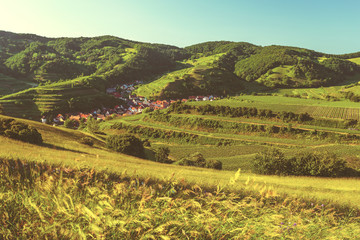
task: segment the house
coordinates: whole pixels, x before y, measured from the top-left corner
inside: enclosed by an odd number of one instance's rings
[[[194,99],[197,101],[202,101],[204,97],[205,96],[198,96]]]
[[[196,100],[196,96],[189,96],[188,99],[191,100]]]
[[[47,120],[45,116],[42,116],[41,121],[41,122],[46,124],[47,122]]]
[[[129,99],[131,100],[138,99],[137,96],[138,95],[129,95]]]

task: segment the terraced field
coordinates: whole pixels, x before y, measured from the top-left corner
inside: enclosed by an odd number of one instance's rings
[[[0,95],[6,95],[20,91],[21,91],[25,89],[37,86],[37,84],[29,81],[30,80],[22,80],[18,78],[14,78],[10,76],[5,75],[1,73],[0,74]]]
[[[223,164],[223,169],[230,170],[235,170],[240,168],[246,171],[250,170],[252,161],[256,153],[273,146],[280,147],[290,156],[295,156],[301,152],[316,151],[319,149],[324,149],[331,152],[339,147],[348,146],[349,148],[341,155],[350,159],[355,158],[360,154],[360,145],[355,141],[343,142],[339,140],[335,140],[313,137],[313,131],[334,134],[345,137],[349,134],[359,135],[358,131],[353,130],[314,126],[298,124],[293,124],[292,128],[304,131],[304,134],[268,134],[264,132],[240,132],[235,129],[228,129],[222,128],[212,129],[187,125],[175,124],[168,122],[159,122],[146,118],[146,115],[142,114],[108,121],[102,124],[104,130],[109,134],[117,133],[108,128],[114,124],[120,123],[137,128],[145,128],[148,132],[154,130],[159,131],[163,131],[166,136],[174,135],[170,132],[176,132],[190,134],[199,139],[195,144],[191,141],[187,143],[183,141],[168,137],[154,139],[150,137],[153,147],[167,146],[170,150],[171,159],[177,160],[195,152],[201,152],[207,159],[214,160],[220,160]],[[273,122],[273,120],[244,118],[232,118],[206,115],[180,114],[170,114],[173,116],[185,118],[189,117],[193,119],[210,119],[221,122],[240,123],[268,126],[278,126],[287,127],[288,123]],[[229,145],[220,144],[220,146],[216,143],[229,141]],[[139,134],[144,138],[149,138],[149,136]]]
[[[329,107],[310,107],[308,113],[311,115],[318,118],[325,118],[344,119],[354,119],[360,121],[360,119],[359,108],[349,108]]]
[[[38,119],[42,113],[53,110],[55,107],[66,104],[69,99],[80,96],[83,97],[91,97],[95,96],[99,94],[98,90],[89,88],[60,85],[56,87],[46,87],[46,86],[25,90],[25,91],[10,95],[0,98],[0,103],[3,106],[5,114],[15,117],[27,118],[34,119]]]
[[[314,99],[303,99],[280,96],[255,96],[248,95],[236,97],[228,98],[211,102],[206,101],[200,102],[194,102],[188,103],[194,105],[205,105],[207,104],[216,105],[238,107],[255,107],[259,109],[270,109],[277,112],[288,111],[296,113],[308,113],[313,116],[319,118],[349,119],[360,120],[359,113],[360,103],[352,102],[347,100],[334,102]]]

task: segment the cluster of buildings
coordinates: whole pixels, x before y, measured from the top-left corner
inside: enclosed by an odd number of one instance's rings
[[[149,108],[155,110],[161,109],[165,109],[175,102],[179,101],[183,102],[194,101],[212,101],[220,98],[212,95],[206,96],[189,96],[188,98],[173,100],[155,100],[153,101],[142,96],[133,95],[132,93],[135,89],[135,85],[143,83],[140,81],[136,81],[132,84],[125,84],[110,88],[106,88],[106,93],[124,101],[126,103],[123,105],[118,105],[113,108],[107,108],[103,107],[92,111],[89,113],[75,113],[69,116],[69,118],[78,121],[82,118],[87,119],[90,115],[96,119],[101,119],[105,120],[109,116],[124,116],[142,113],[143,109]]]

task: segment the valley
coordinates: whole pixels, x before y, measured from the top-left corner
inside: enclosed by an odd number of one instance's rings
[[[232,239],[357,239],[359,235],[360,169],[360,53],[334,55],[296,47],[278,46],[259,46],[244,42],[217,41],[200,43],[183,48],[162,44],[146,43],[110,36],[70,38],[51,38],[0,31],[0,219],[2,223],[0,238],[41,239]]]

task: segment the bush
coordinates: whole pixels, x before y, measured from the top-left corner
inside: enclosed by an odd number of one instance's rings
[[[91,146],[95,145],[94,144],[94,142],[92,138],[88,137],[83,137],[80,139],[80,143]]]
[[[217,160],[206,160],[206,166],[204,167],[209,168],[220,170],[222,169],[222,162],[221,162]]]
[[[129,134],[126,134],[122,135],[115,135],[109,136],[106,140],[106,146],[110,149],[126,154],[139,157],[144,157],[144,151],[143,142],[138,138],[133,135]]]
[[[346,162],[342,159],[335,155],[327,152],[311,153],[305,153],[296,157],[290,158],[285,158],[284,154],[278,149],[272,148],[260,153],[256,155],[252,166],[255,173],[270,175],[285,175],[308,176],[333,177],[344,176],[347,170]]]
[[[168,158],[170,151],[168,147],[162,147],[158,148],[155,152],[155,159],[157,162],[166,163],[170,162],[169,158]]]
[[[283,153],[279,149],[273,148],[271,148],[257,154],[254,159],[253,164],[253,171],[256,173],[270,175],[274,175],[272,174],[279,175],[285,175],[289,168],[289,164]]]
[[[75,121],[71,119],[66,119],[64,122],[64,127],[69,128],[74,128],[75,124]]]
[[[99,126],[98,121],[94,119],[94,118],[90,116],[90,118],[89,116],[86,123],[87,127],[87,129],[90,131],[88,132],[94,133],[98,131],[99,130]]]
[[[30,126],[27,124],[19,122],[13,119],[10,119],[0,118],[0,135],[26,142],[35,144],[39,144],[43,143],[43,140],[41,134],[35,128]]]
[[[185,166],[193,166],[207,168],[219,169],[220,171],[222,168],[222,164],[220,161],[216,160],[206,160],[201,153],[197,152],[193,154],[192,154],[180,159],[180,160],[175,163],[175,164]]]
[[[346,168],[346,162],[342,159],[338,158],[335,154],[332,154],[327,152],[323,153],[306,153],[299,156],[295,158],[290,158],[291,166],[291,175],[311,176],[334,177],[343,176],[345,172]]]

